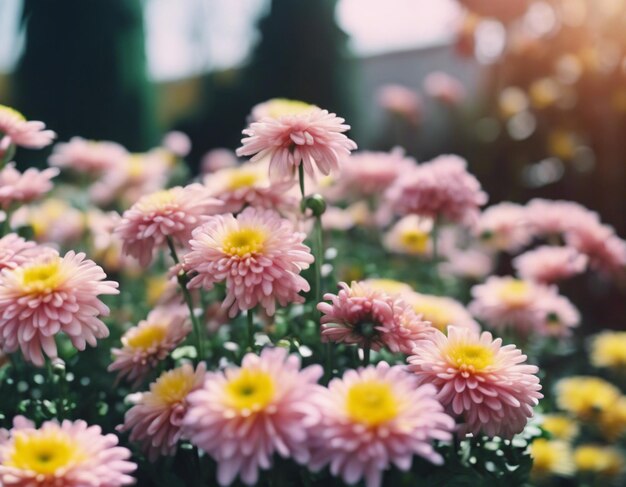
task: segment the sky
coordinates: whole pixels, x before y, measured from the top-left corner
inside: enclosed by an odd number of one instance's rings
[[[227,68],[242,63],[256,40],[255,22],[268,6],[268,0],[145,0],[146,12],[147,49],[150,73],[154,79],[163,81],[182,78],[208,69]],[[363,56],[396,50],[407,49],[444,42],[451,37],[458,7],[454,0],[340,0],[337,9],[337,22],[351,37],[351,46],[356,54]],[[0,72],[10,71],[18,56],[20,44],[16,33],[21,0],[0,0]]]

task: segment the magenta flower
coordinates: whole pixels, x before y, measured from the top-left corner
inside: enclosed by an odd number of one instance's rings
[[[524,364],[526,357],[513,345],[503,346],[500,338],[494,340],[489,332],[480,333],[465,328],[449,327],[447,336],[437,331],[432,340],[425,340],[418,343],[409,359],[409,370],[416,374],[419,384],[433,384],[437,390],[437,399],[452,413],[464,420],[463,431],[477,435],[483,433],[491,437],[498,436],[509,438],[523,430],[528,420],[533,414],[533,410],[542,396],[536,366]]]
[[[42,171],[32,168],[27,169],[24,173],[20,173],[15,167],[13,163],[6,165],[0,172],[0,206],[5,209],[16,203],[29,203],[39,198],[53,188],[53,184],[50,180],[59,174],[59,170],[55,168],[49,168]]]
[[[331,303],[321,302],[316,307],[322,314],[321,320],[322,340],[350,344],[357,344],[362,347],[369,347],[375,350],[386,348],[393,352],[410,353],[416,341],[426,338],[434,329],[430,323],[421,320],[403,300],[400,295],[390,295],[365,283],[353,282],[350,287],[345,283],[339,283],[340,290],[337,295],[326,293],[323,298]]]
[[[529,280],[544,284],[552,284],[558,281],[570,278],[585,271],[587,266],[588,258],[571,247],[562,247],[542,246],[533,250],[525,252],[513,260],[513,265],[521,279]]]
[[[450,221],[470,225],[476,222],[479,212],[479,207],[487,202],[487,196],[482,190],[480,184],[473,175],[467,172],[465,159],[452,155],[446,155],[437,158],[429,162],[420,164],[405,174],[392,185],[386,193],[387,202],[396,213],[400,215],[415,214],[432,218],[444,218]]]
[[[270,157],[270,174],[273,179],[292,179],[298,167],[302,164],[305,172],[310,176],[314,177],[316,167],[324,176],[339,169],[339,162],[358,146],[343,134],[351,127],[343,123],[343,119],[327,111],[315,107],[295,114],[284,115],[277,118],[266,117],[257,122],[253,122],[243,133],[248,136],[242,139],[242,146],[236,152],[238,156],[252,156],[253,162]]]
[[[211,197],[205,187],[199,184],[192,184],[185,187],[176,187],[144,196],[128,210],[123,214],[122,219],[115,232],[123,241],[123,252],[138,259],[142,266],[148,266],[152,260],[156,249],[166,246],[168,237],[176,244],[186,246],[194,229],[210,219],[210,215],[221,209],[221,202]]]
[[[117,487],[136,483],[129,474],[136,469],[136,465],[129,460],[131,455],[129,450],[118,445],[118,438],[112,434],[103,435],[100,426],[88,426],[83,420],[58,422],[54,421],[45,421],[40,428],[35,428],[34,423],[21,416],[14,418],[14,426],[8,433],[7,437],[0,445],[0,481],[2,485],[16,487]]]
[[[79,173],[83,173],[96,176],[107,170],[112,170],[120,166],[122,161],[127,158],[129,154],[124,147],[114,142],[104,141],[97,141],[87,140],[80,137],[72,137],[69,142],[56,144],[52,154],[49,159],[50,165],[66,169],[70,169]]]
[[[181,437],[183,420],[188,410],[188,397],[192,392],[200,389],[204,382],[206,371],[206,364],[201,362],[195,371],[193,367],[187,363],[178,368],[162,373],[158,379],[150,385],[150,391],[141,394],[133,407],[126,412],[124,423],[118,430],[123,431],[131,431],[129,439],[133,442],[140,442],[150,461],[154,462],[159,456],[175,455],[177,448],[177,444]]]
[[[311,443],[313,452],[310,468],[315,471],[329,464],[332,475],[341,477],[346,484],[355,484],[364,477],[366,487],[381,487],[383,472],[393,465],[403,471],[408,471],[411,467],[413,456],[417,455],[437,465],[443,464],[443,458],[432,448],[435,440],[450,440],[455,423],[453,419],[445,413],[441,404],[437,401],[435,388],[431,385],[418,386],[418,381],[400,366],[390,367],[386,362],[381,362],[376,366],[346,371],[341,379],[333,379],[327,389],[321,390],[314,400],[319,405],[322,421],[313,431]]]
[[[185,307],[173,305],[157,307],[149,313],[146,320],[142,321],[136,326],[129,329],[121,338],[122,347],[111,349],[114,360],[107,370],[111,372],[118,371],[118,380],[123,378],[133,383],[133,388],[137,388],[151,371],[157,368],[160,362],[164,360],[177,346],[181,344],[190,332],[189,312]]]
[[[202,449],[218,463],[217,481],[222,486],[231,484],[238,474],[246,485],[256,485],[260,469],[266,470],[272,468],[273,456],[277,452],[282,458],[291,458],[301,464],[310,461],[309,440],[313,428],[317,426],[320,418],[316,407],[311,400],[320,387],[316,383],[323,373],[321,367],[315,364],[300,371],[300,359],[281,348],[263,350],[260,356],[250,353],[245,356],[241,368],[229,368],[222,372],[208,372],[203,388],[188,395],[189,409],[184,421],[184,435],[195,445]]]
[[[226,282],[226,298],[222,304],[224,308],[230,308],[229,316],[233,317],[241,310],[249,310],[260,304],[270,316],[274,314],[277,301],[282,307],[294,302],[299,303],[305,300],[297,293],[311,289],[306,280],[299,275],[302,270],[308,268],[314,259],[308,247],[303,244],[306,234],[295,231],[292,223],[270,210],[260,210],[253,208],[247,208],[236,217],[231,214],[215,216],[193,232],[193,238],[190,242],[191,250],[184,258],[185,270],[198,274],[189,282],[189,287],[210,289],[218,282]]]
[[[87,343],[95,347],[97,339],[107,337],[110,331],[98,317],[108,315],[110,309],[97,297],[102,294],[118,294],[118,283],[104,280],[107,274],[92,261],[85,258],[85,254],[70,251],[62,258],[56,253],[46,253],[14,269],[4,269],[0,274],[0,340],[5,351],[14,352],[19,348],[26,360],[38,366],[44,366],[43,352],[52,359],[57,358],[56,333],[64,332],[78,350],[84,350]]]
[[[38,121],[27,121],[23,115],[17,111],[4,105],[0,105],[0,134],[4,136],[8,136],[12,144],[19,146],[28,148],[39,149],[50,145],[56,136],[55,132],[51,130],[45,130],[45,123]]]

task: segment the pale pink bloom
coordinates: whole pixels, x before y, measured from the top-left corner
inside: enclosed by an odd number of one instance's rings
[[[122,206],[127,207],[135,203],[144,195],[158,191],[166,185],[171,171],[171,156],[166,151],[155,149],[143,154],[129,154],[103,173],[102,177],[89,188],[90,196],[93,202],[99,205],[108,205],[117,200]]]
[[[464,305],[450,297],[423,294],[415,292],[404,294],[403,299],[412,307],[414,311],[422,320],[430,322],[432,326],[445,333],[449,326],[455,326],[461,328],[466,328],[475,331],[480,331],[480,326],[472,317]]]
[[[274,454],[278,453],[282,458],[290,458],[304,465],[310,460],[309,440],[312,429],[319,423],[320,416],[311,399],[321,387],[316,384],[323,372],[319,365],[313,365],[301,370],[300,357],[289,354],[284,348],[264,349],[259,356],[251,353],[245,355],[240,368],[231,367],[222,372],[208,372],[203,388],[188,395],[189,409],[184,420],[183,434],[195,445],[202,449],[217,462],[217,482],[223,486],[231,484],[238,475],[247,486],[257,484],[260,469],[267,470],[272,468]]]
[[[16,203],[22,204],[31,202],[39,198],[49,191],[53,188],[52,178],[58,175],[59,171],[57,168],[50,168],[40,171],[34,168],[28,168],[24,173],[20,173],[15,167],[14,163],[9,163],[0,172],[0,206],[5,209]]]
[[[319,109],[316,106],[299,100],[288,99],[284,98],[274,98],[258,104],[253,107],[251,111],[250,118],[252,122],[257,122],[265,118],[277,119],[286,116],[300,115],[309,111]]]
[[[83,173],[96,176],[105,171],[118,167],[125,158],[128,157],[128,152],[124,147],[114,142],[106,141],[95,141],[89,140],[79,137],[72,137],[68,143],[59,143],[55,145],[53,152],[49,159],[50,165],[66,169],[70,169],[79,173]]]
[[[68,336],[74,346],[79,350],[84,350],[87,344],[96,346],[97,339],[108,337],[109,330],[97,316],[108,316],[109,308],[97,297],[102,294],[118,294],[118,283],[111,281],[105,281],[106,275],[94,262],[85,258],[85,254],[70,251],[63,257],[48,252],[14,269],[4,269],[0,274],[0,339],[4,350],[11,353],[21,349],[26,360],[40,366],[44,364],[43,352],[52,359],[57,358],[56,334],[61,332]]]
[[[457,106],[462,103],[466,96],[466,91],[464,86],[459,80],[444,72],[436,71],[428,74],[424,80],[423,86],[427,95],[448,106]]]
[[[56,136],[55,132],[51,130],[45,130],[45,123],[38,121],[27,121],[23,115],[10,107],[0,105],[0,134],[9,137],[12,144],[23,147],[35,149],[39,149],[50,145]]]
[[[393,352],[410,353],[416,341],[425,338],[434,330],[430,323],[421,320],[402,299],[401,295],[390,295],[363,282],[353,282],[350,287],[345,283],[339,283],[340,290],[337,295],[326,293],[323,299],[331,303],[323,302],[318,304],[317,309],[322,313],[321,322],[322,341],[355,344],[375,350],[386,348]]]
[[[513,261],[513,266],[522,279],[534,281],[545,284],[552,284],[559,280],[563,280],[584,272],[587,266],[588,258],[571,247],[563,247],[542,246],[524,253],[517,257]]]
[[[599,217],[596,212],[591,211],[577,203],[569,201],[540,199],[532,200],[526,204],[526,218],[531,232],[534,236],[549,239],[558,238],[566,231],[581,225],[588,225],[594,222],[599,223]]]
[[[433,226],[432,220],[428,218],[423,218],[416,215],[407,215],[398,221],[385,235],[383,239],[383,245],[388,251],[399,254],[426,256],[432,254],[432,241],[431,234]]]
[[[437,331],[432,340],[425,340],[418,343],[409,359],[409,370],[416,374],[419,384],[433,384],[438,391],[437,398],[446,408],[464,421],[463,432],[508,438],[522,431],[533,414],[533,409],[542,397],[537,366],[524,364],[527,357],[513,345],[502,346],[501,338],[494,339],[489,332],[478,332],[465,328],[449,327],[447,336]]]
[[[115,360],[109,366],[107,370],[111,372],[118,372],[118,380],[124,379],[132,383],[133,388],[137,388],[144,380],[177,346],[181,344],[190,332],[189,312],[185,307],[173,305],[156,307],[148,314],[147,318],[128,330],[121,338],[121,348],[112,348],[112,354]]]
[[[235,167],[220,169],[205,176],[203,182],[210,195],[225,203],[220,212],[228,212],[237,213],[247,206],[270,209],[278,211],[289,211],[297,208],[298,198],[289,192],[295,184],[295,180],[287,181],[271,181],[269,177],[267,160],[254,163],[246,163]]]
[[[81,420],[73,421],[65,420],[59,424],[56,420],[44,422],[38,429],[33,423],[22,416],[16,416],[13,421],[13,427],[0,444],[0,483],[5,486],[22,487],[118,487],[135,483],[135,479],[128,475],[136,469],[136,464],[130,461],[131,453],[127,448],[118,446],[118,438],[112,434],[103,435],[100,426],[88,426],[86,422]]]
[[[11,221],[12,229],[27,225],[32,227],[35,240],[42,243],[52,243],[63,246],[73,244],[82,237],[85,227],[85,217],[81,211],[71,206],[64,198],[47,198],[41,202],[33,205],[20,207],[13,215]]]
[[[180,158],[183,158],[187,156],[191,150],[192,146],[190,138],[185,133],[178,131],[170,131],[163,137],[162,144],[163,148]]]
[[[303,242],[307,235],[294,230],[292,223],[270,210],[247,208],[236,217],[231,214],[215,216],[193,232],[193,238],[190,242],[191,251],[184,257],[185,270],[198,273],[189,283],[189,288],[200,287],[210,289],[218,282],[226,282],[226,298],[222,304],[224,308],[230,308],[229,316],[233,317],[241,310],[249,310],[260,304],[270,316],[274,314],[277,301],[282,306],[292,303],[301,303],[305,299],[297,293],[311,290],[308,282],[298,274],[314,261],[309,248]]]
[[[476,178],[467,171],[467,164],[465,160],[455,155],[440,156],[429,162],[420,164],[396,180],[386,193],[386,197],[393,210],[400,215],[415,214],[426,217],[434,218],[444,218],[450,221],[471,225],[477,220],[480,206],[486,203],[487,197]]]
[[[376,95],[378,105],[385,110],[391,113],[401,116],[414,124],[418,124],[422,116],[423,108],[423,102],[421,96],[414,91],[404,86],[396,84],[386,84],[378,89]]]
[[[437,401],[435,388],[431,385],[418,386],[416,379],[399,366],[390,367],[385,361],[374,366],[345,372],[342,378],[333,379],[327,389],[323,389],[314,399],[319,405],[322,421],[320,425],[313,429],[311,470],[317,471],[329,464],[332,476],[340,476],[346,484],[352,485],[364,478],[366,487],[382,487],[383,472],[393,465],[404,472],[410,470],[414,454],[419,456],[436,465],[443,465],[444,459],[434,450],[433,443],[438,440],[451,441],[455,421],[444,412],[442,405]]]
[[[274,179],[292,179],[301,163],[305,172],[313,178],[315,174],[315,166],[324,176],[339,169],[339,161],[357,148],[356,144],[342,133],[351,127],[344,124],[344,119],[317,107],[298,114],[282,116],[278,118],[265,118],[252,124],[242,132],[248,137],[242,138],[242,146],[236,152],[238,156],[252,156],[252,162],[257,161],[266,157],[270,158],[270,176]]]
[[[216,149],[212,149],[203,156],[201,164],[201,173],[204,175],[223,169],[238,166],[239,161],[234,151],[224,148],[218,148]]]
[[[446,275],[477,280],[481,280],[493,271],[494,263],[493,256],[482,250],[473,248],[467,249],[459,249],[452,251],[446,255],[447,261],[442,263],[439,267],[441,272]]]
[[[206,373],[206,364],[201,362],[195,371],[192,365],[186,363],[175,369],[162,373],[157,380],[150,385],[150,391],[142,393],[134,402],[134,406],[126,412],[123,425],[117,429],[121,431],[132,431],[129,438],[130,442],[140,442],[150,461],[154,462],[160,456],[173,456],[177,450],[177,444],[181,437],[183,421],[189,407],[188,398],[191,393],[202,388]]]
[[[10,233],[0,239],[0,271],[4,269],[13,269],[24,264],[40,255],[43,249],[34,242],[28,241],[14,233]]]
[[[544,314],[539,304],[540,300],[547,294],[554,293],[552,289],[533,282],[516,279],[512,277],[490,276],[485,283],[472,287],[471,292],[473,299],[468,306],[469,311],[476,317],[484,322],[489,326],[497,330],[512,329],[522,334],[527,334],[538,328],[544,318]]]
[[[138,259],[142,266],[148,266],[152,260],[157,249],[165,247],[169,238],[176,244],[185,247],[191,238],[192,231],[210,219],[210,215],[220,210],[222,203],[212,197],[204,186],[196,183],[183,187],[176,187],[145,195],[123,214],[121,222],[114,231],[123,241],[123,252]]]
[[[503,202],[488,208],[482,212],[473,230],[475,235],[479,237],[486,247],[500,251],[515,252],[529,244],[532,239],[532,235],[529,231],[525,217],[526,213],[525,207],[517,204],[507,202]]]
[[[567,230],[564,235],[565,243],[588,257],[589,267],[607,274],[615,274],[622,273],[626,268],[626,242],[615,234],[614,229],[608,225],[604,225],[592,220],[587,220],[576,225]]]
[[[416,163],[413,159],[406,157],[401,149],[397,149],[390,152],[372,152],[366,151],[354,153],[341,164],[338,182],[343,196],[351,195],[355,197],[362,197],[379,196],[399,177],[408,172],[415,167]]]
[[[563,296],[558,294],[553,288],[554,292],[543,293],[537,305],[541,310],[543,319],[539,322],[538,326],[534,331],[537,336],[550,336],[560,338],[570,336],[573,328],[577,327],[580,323],[581,319],[580,313],[570,300]]]
[[[346,208],[341,208],[334,206],[329,206],[321,217],[322,221],[322,225],[324,229],[345,231],[358,226],[366,227],[370,227],[374,225],[374,216],[371,212],[366,201],[359,201],[350,205]]]

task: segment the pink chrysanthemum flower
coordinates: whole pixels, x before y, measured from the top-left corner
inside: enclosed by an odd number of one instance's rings
[[[523,206],[508,202],[504,202],[487,208],[481,215],[474,229],[474,233],[478,236],[487,247],[500,251],[515,252],[528,244],[532,240],[532,236],[529,232],[525,217],[527,211]]]
[[[108,367],[108,371],[118,371],[118,380],[123,378],[133,383],[134,388],[138,387],[148,374],[180,344],[190,332],[189,313],[185,308],[178,306],[162,306],[154,309],[148,314],[147,318],[134,327],[130,328],[121,338],[122,347],[112,349],[113,363]]]
[[[603,225],[596,221],[591,220],[587,220],[571,227],[565,232],[564,237],[566,244],[574,248],[589,258],[589,267],[607,274],[616,274],[626,271],[626,242],[617,236],[611,226]]]
[[[51,130],[45,130],[45,123],[38,121],[27,121],[23,115],[17,111],[4,105],[0,105],[0,135],[8,136],[13,144],[24,147],[38,149],[45,147],[52,143],[57,134]]]
[[[185,269],[198,274],[189,282],[189,288],[200,287],[211,289],[215,283],[226,281],[226,298],[222,304],[224,308],[230,308],[229,316],[233,317],[241,310],[249,310],[260,304],[269,315],[274,315],[277,301],[282,307],[294,302],[299,303],[305,300],[297,293],[311,289],[306,280],[299,275],[302,270],[308,268],[314,259],[308,247],[303,244],[305,234],[294,230],[292,223],[270,210],[260,210],[253,208],[247,208],[236,217],[231,214],[214,216],[205,224],[194,231],[190,242],[191,250],[184,258]]]
[[[341,379],[333,379],[327,389],[323,389],[315,398],[320,408],[322,423],[313,430],[312,446],[313,456],[310,466],[315,472],[330,463],[330,474],[342,477],[345,483],[352,485],[364,477],[366,487],[381,487],[384,471],[390,468],[392,464],[404,472],[410,469],[414,455],[418,455],[435,464],[441,465],[444,459],[432,448],[435,440],[450,440],[455,423],[453,419],[445,413],[442,406],[435,397],[436,391],[432,384],[418,387],[417,380],[400,366],[390,367],[385,361],[363,369],[346,371]]]
[[[150,385],[150,390],[141,394],[131,409],[126,412],[123,425],[119,427],[120,431],[131,431],[129,440],[133,442],[140,442],[150,461],[154,462],[159,456],[175,455],[177,448],[177,443],[181,437],[183,420],[188,410],[188,397],[192,392],[200,389],[204,383],[206,371],[206,364],[201,362],[195,371],[192,365],[187,363],[178,368],[162,373],[158,379]]]
[[[455,326],[461,328],[467,328],[474,331],[479,331],[480,327],[467,310],[460,302],[448,297],[423,294],[415,292],[411,292],[403,296],[404,300],[413,308],[414,312],[424,320],[430,322],[432,326],[445,333],[449,326]]]
[[[36,241],[42,243],[52,243],[65,246],[73,244],[83,236],[85,225],[85,219],[83,213],[69,204],[65,199],[57,198],[47,198],[40,202],[19,208],[13,215],[11,222],[12,228],[29,225],[32,229]]]
[[[15,167],[13,163],[6,165],[0,172],[0,206],[4,209],[8,209],[13,203],[29,203],[39,198],[53,188],[53,184],[50,180],[59,174],[58,168],[49,168],[42,171],[32,168],[27,169],[24,173],[20,173]]]
[[[433,221],[428,218],[423,218],[416,215],[407,215],[398,221],[388,232],[384,237],[383,242],[385,248],[391,252],[400,254],[424,256],[432,254],[431,234],[433,227]]]
[[[477,220],[480,206],[486,203],[487,197],[476,178],[467,171],[465,159],[452,155],[444,155],[426,163],[420,164],[396,180],[386,193],[387,202],[396,213],[402,215],[413,214],[433,218],[444,218],[450,221],[471,225]]]
[[[300,359],[281,348],[263,350],[260,356],[250,353],[245,355],[240,368],[229,368],[222,372],[207,373],[206,380],[203,388],[189,395],[189,410],[184,420],[184,436],[212,457],[218,464],[217,479],[220,485],[229,485],[239,475],[246,485],[256,485],[260,469],[266,470],[272,468],[272,457],[276,453],[285,458],[291,458],[300,463],[308,462],[310,457],[308,440],[312,429],[318,424],[320,418],[316,406],[310,401],[320,387],[316,383],[323,373],[320,365],[313,365],[301,370]]]
[[[120,166],[121,161],[128,157],[128,152],[124,147],[114,142],[104,141],[97,141],[87,140],[80,137],[72,137],[69,142],[56,144],[52,154],[49,159],[50,165],[91,175],[98,175],[103,172]]]
[[[191,140],[187,134],[179,131],[170,131],[163,137],[162,144],[163,148],[180,158],[184,158],[190,153],[192,146]]]
[[[44,364],[43,352],[52,359],[57,358],[56,333],[64,332],[78,350],[84,350],[87,343],[95,347],[97,339],[107,337],[110,331],[98,317],[108,315],[110,309],[97,297],[102,294],[118,294],[118,283],[104,280],[107,274],[92,261],[85,258],[85,254],[70,251],[63,257],[47,253],[14,269],[4,269],[0,275],[0,340],[5,351],[14,352],[20,348],[26,360],[40,366]]]
[[[420,384],[433,384],[437,389],[437,399],[450,411],[464,420],[464,432],[509,438],[522,431],[542,395],[536,366],[524,364],[526,357],[513,345],[503,346],[500,338],[494,340],[489,332],[478,333],[472,330],[450,327],[447,336],[437,331],[433,339],[419,342],[408,359],[410,371],[416,374]]]
[[[444,72],[436,71],[428,74],[424,80],[423,86],[427,95],[437,100],[446,105],[453,106],[459,105],[464,99],[466,95],[466,91],[464,86],[459,80]]]
[[[207,175],[218,170],[238,166],[239,161],[234,151],[224,148],[217,148],[211,150],[204,155],[201,162],[201,172],[203,175]]]
[[[274,179],[290,179],[294,177],[296,168],[302,164],[305,172],[314,178],[315,166],[324,176],[339,169],[339,162],[358,146],[344,134],[351,127],[343,123],[343,119],[327,111],[314,107],[295,114],[290,114],[274,118],[267,117],[253,123],[242,132],[248,136],[242,139],[242,146],[236,152],[238,156],[252,156],[252,162],[270,157],[270,176]]]
[[[35,258],[41,254],[42,248],[37,246],[36,242],[27,241],[13,232],[0,239],[0,271],[3,269],[14,269],[19,266],[23,265],[28,261]]]
[[[416,125],[420,122],[423,114],[423,101],[420,95],[411,89],[401,85],[393,84],[388,84],[383,86],[377,91],[376,96],[377,102],[380,107],[388,112],[402,117],[412,123]]]
[[[123,241],[123,252],[137,258],[142,266],[148,266],[153,258],[155,250],[166,245],[168,237],[177,244],[185,246],[190,239],[192,231],[210,218],[210,215],[221,209],[221,202],[211,197],[205,187],[199,184],[192,184],[185,187],[176,187],[143,196],[140,200],[124,213],[121,221],[115,232]]]
[[[129,474],[136,469],[136,465],[130,461],[131,452],[126,448],[118,446],[118,438],[112,434],[103,435],[100,426],[88,426],[83,420],[58,422],[46,421],[38,430],[32,422],[21,416],[14,418],[14,426],[8,433],[8,437],[0,445],[0,483],[5,486],[20,487],[118,487],[136,482]]]
[[[524,253],[517,257],[513,260],[513,265],[521,279],[530,280],[545,284],[551,284],[557,281],[566,279],[585,271],[588,262],[588,258],[580,253],[575,249],[571,247],[562,247],[542,246]]]
[[[455,249],[446,254],[447,261],[440,264],[439,268],[443,275],[449,275],[478,281],[483,279],[492,272],[494,265],[494,259],[491,254],[477,248],[471,248],[467,249]]]
[[[289,192],[296,181],[271,181],[268,174],[268,165],[264,160],[256,163],[247,163],[235,167],[221,169],[207,175],[203,181],[208,190],[210,195],[222,201],[224,205],[221,211],[224,213],[228,212],[237,213],[247,206],[259,208],[273,209],[277,211],[293,209],[297,207],[297,198]]]
[[[532,331],[539,336],[550,336],[560,338],[570,336],[573,328],[577,327],[580,324],[581,318],[579,311],[566,297],[557,294],[556,289],[553,287],[550,292],[543,293],[537,303],[537,306],[541,313],[542,319],[538,322],[537,327]]]
[[[348,194],[359,197],[379,196],[400,176],[414,168],[416,164],[414,160],[405,156],[403,151],[397,149],[390,152],[372,152],[366,151],[354,153],[341,164],[338,180],[344,197]]]
[[[357,344],[362,347],[368,347],[374,350],[378,350],[384,347],[393,352],[410,353],[416,341],[426,338],[435,330],[428,322],[422,321],[402,299],[400,295],[389,295],[364,283],[353,282],[349,287],[346,283],[339,283],[340,289],[337,295],[326,293],[323,298],[331,303],[321,302],[316,307],[323,315],[321,319],[321,330],[322,340],[350,344]]]
[[[553,292],[550,288],[528,281],[507,277],[491,276],[482,284],[474,286],[471,290],[473,300],[468,306],[470,313],[494,329],[501,330],[511,328],[522,334],[526,334],[538,328],[545,316],[539,304],[542,297]]]
[[[537,237],[546,238],[550,240],[561,236],[566,231],[577,226],[595,222],[599,224],[599,218],[597,213],[591,211],[577,203],[569,201],[540,199],[534,199],[527,203],[526,208],[526,220],[533,235]]]

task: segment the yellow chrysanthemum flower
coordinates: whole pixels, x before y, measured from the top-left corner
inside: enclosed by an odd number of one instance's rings
[[[576,421],[562,414],[550,414],[544,416],[541,427],[551,435],[555,439],[566,441],[570,441],[576,437],[579,431],[579,426]]]
[[[569,476],[574,472],[575,468],[572,456],[571,448],[567,442],[559,440],[549,440],[542,438],[538,438],[530,446],[530,453],[533,458],[532,477],[543,477],[555,475],[560,476]]]
[[[557,383],[556,390],[556,400],[559,408],[572,414],[584,420],[594,420],[598,418],[599,414],[603,411],[613,407],[621,395],[619,389],[605,380],[596,377],[578,376],[573,376],[561,380]]]
[[[613,477],[619,475],[623,469],[624,465],[624,459],[622,453],[618,450],[614,448],[590,444],[582,445],[575,449],[574,454],[574,461],[577,471],[581,473],[590,473]]]
[[[590,359],[593,366],[600,368],[626,368],[626,332],[606,331],[595,336],[592,341]]]

